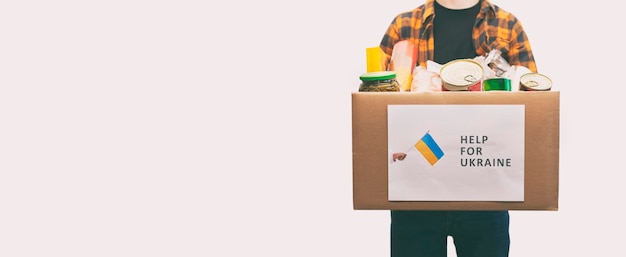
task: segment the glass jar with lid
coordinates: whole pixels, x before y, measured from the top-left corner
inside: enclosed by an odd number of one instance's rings
[[[396,73],[392,71],[377,71],[365,73],[360,76],[360,79],[362,82],[359,88],[359,92],[387,92],[400,91],[400,86],[396,79]]]

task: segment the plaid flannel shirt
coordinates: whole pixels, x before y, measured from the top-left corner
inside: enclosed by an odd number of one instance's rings
[[[504,58],[512,65],[524,66],[533,72],[538,72],[528,38],[519,20],[512,14],[491,3],[487,0],[482,0],[481,8],[477,16],[472,35],[477,56],[485,54],[496,48],[501,51]],[[424,4],[410,11],[399,14],[394,18],[381,41],[380,46],[384,53],[384,69],[388,71],[393,47],[398,42],[404,40],[411,40],[417,47],[417,65],[426,67],[426,60],[433,60],[434,54],[434,38],[433,34],[434,8],[434,0],[427,0]]]

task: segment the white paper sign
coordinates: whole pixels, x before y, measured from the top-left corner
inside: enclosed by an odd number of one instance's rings
[[[388,195],[390,201],[524,201],[524,138],[525,118],[524,105],[388,105],[388,147],[389,162],[388,171]],[[394,161],[394,153],[400,157]]]

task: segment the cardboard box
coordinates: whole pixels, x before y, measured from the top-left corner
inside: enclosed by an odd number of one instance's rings
[[[556,211],[558,207],[559,139],[560,93],[556,91],[529,92],[525,91],[508,92],[496,91],[487,92],[436,92],[420,93],[398,92],[352,92],[353,200],[353,209],[358,210],[520,210],[545,210]],[[388,201],[388,147],[387,108],[388,104],[505,104],[523,104],[525,108],[524,189],[524,202],[455,201]]]

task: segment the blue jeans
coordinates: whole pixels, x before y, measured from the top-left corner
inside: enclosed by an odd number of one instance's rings
[[[447,236],[453,237],[458,257],[507,257],[509,253],[510,240],[509,233],[509,211],[411,211],[391,210],[391,257],[447,257]]]

